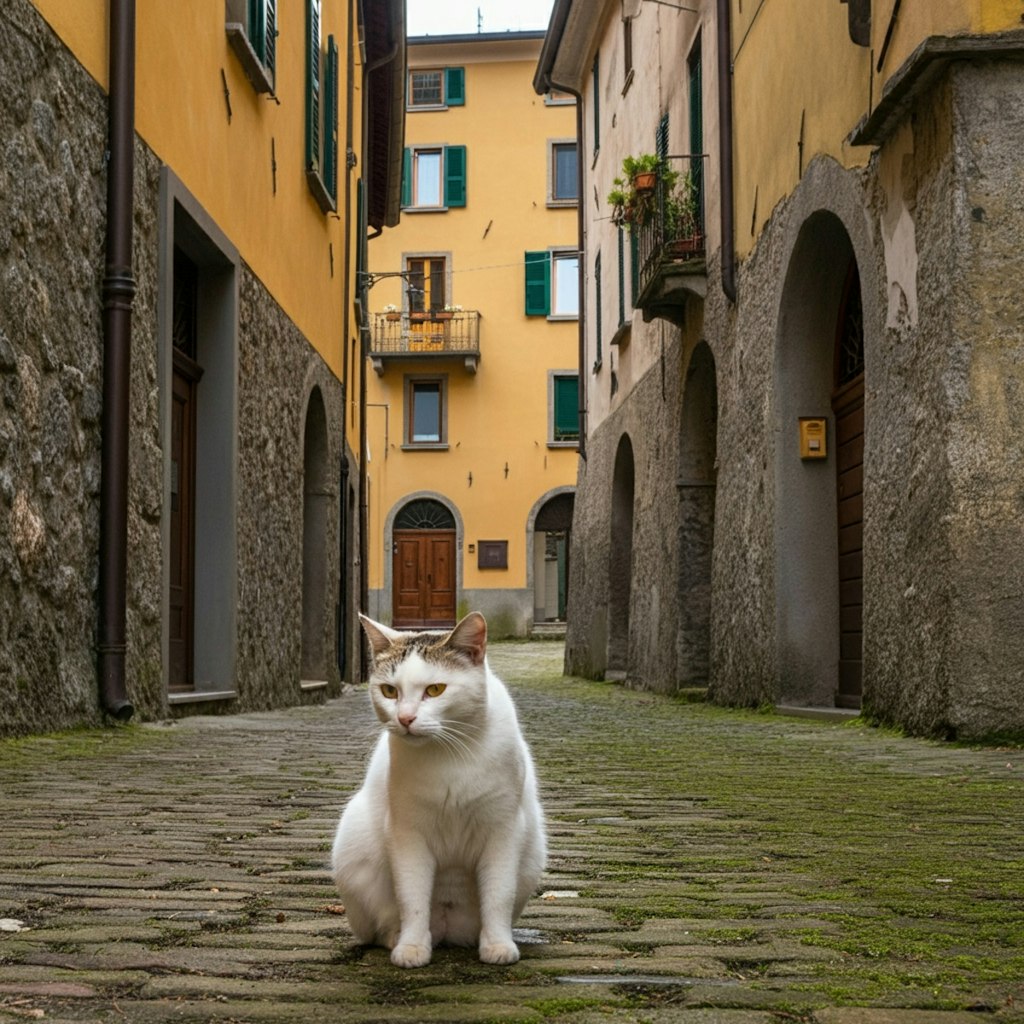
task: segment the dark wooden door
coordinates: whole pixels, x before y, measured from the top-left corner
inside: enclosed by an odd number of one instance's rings
[[[169,690],[179,692],[194,689],[194,596],[196,389],[201,371],[191,360],[176,351],[174,356],[172,403],[171,458],[169,626]]]
[[[455,573],[455,530],[396,530],[394,534],[393,555],[393,625],[400,628],[442,627],[454,625],[456,600]]]
[[[864,420],[864,377],[863,373],[837,390],[832,398],[836,427],[838,532],[839,540],[840,652],[837,706],[855,708],[860,706],[862,686],[863,606],[863,500]]]

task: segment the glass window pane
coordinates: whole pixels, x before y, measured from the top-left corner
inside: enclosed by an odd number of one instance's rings
[[[411,71],[410,76],[411,81],[410,94],[410,106],[431,105],[442,105],[442,83],[440,70],[432,70],[430,71]]]
[[[416,183],[416,194],[414,198],[414,206],[441,206],[441,153],[437,151],[420,151],[415,154],[416,171],[415,175]]]
[[[553,199],[560,200],[577,200],[577,150],[575,144],[558,144],[553,147],[554,165],[554,172]]]
[[[576,254],[562,255],[555,253],[553,261],[554,285],[554,300],[552,314],[579,316],[578,269],[578,258]]]
[[[441,402],[440,385],[437,381],[414,383],[411,388],[412,413],[411,418],[411,442],[436,443],[441,442],[440,421],[440,408]]]

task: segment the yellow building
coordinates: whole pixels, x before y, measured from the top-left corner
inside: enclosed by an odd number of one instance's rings
[[[358,393],[358,373],[348,354],[359,335],[357,273],[366,232],[398,223],[404,68],[403,0],[357,4],[348,0],[239,0],[136,4],[133,0],[9,0],[0,19],[0,68],[6,95],[0,126],[9,158],[0,171],[0,264],[6,283],[0,303],[0,349],[7,388],[24,397],[3,412],[0,476],[5,482],[0,511],[0,599],[7,610],[0,632],[0,732],[55,728],[108,715],[156,717],[198,708],[244,709],[321,699],[357,670],[350,655],[358,635],[357,420],[347,414],[346,397]]]
[[[535,622],[564,621],[569,529],[577,459],[578,419],[578,307],[576,109],[571,96],[535,96],[530,83],[544,33],[509,33],[409,39],[405,150],[401,225],[371,243],[369,252],[371,329],[367,421],[370,616],[401,626],[445,625],[469,609],[483,610],[494,635],[525,635]]]
[[[585,269],[583,382],[586,452],[575,503],[566,667],[575,673],[622,678],[667,691],[699,686],[720,702],[857,710],[917,732],[966,737],[1024,731],[1024,650],[1020,638],[1024,484],[1022,323],[1013,283],[1023,272],[1020,154],[1024,139],[1024,35],[1020,0],[771,0],[703,0],[682,6],[637,0],[556,0],[534,82],[539,95],[558,87],[579,95],[586,204],[581,244]],[[650,186],[631,174],[643,156],[656,166]]]

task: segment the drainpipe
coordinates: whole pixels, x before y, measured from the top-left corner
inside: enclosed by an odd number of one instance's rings
[[[133,172],[135,47],[135,0],[110,0],[106,265],[102,284],[104,349],[100,513],[98,663],[100,699],[103,710],[120,721],[127,721],[135,711],[127,696],[125,681],[126,641],[127,511],[131,320],[135,283],[132,271]]]
[[[718,89],[720,122],[719,138],[721,183],[720,192],[721,222],[721,258],[722,288],[730,302],[736,302],[733,148],[733,107],[731,45],[731,15],[730,0],[717,0]]]

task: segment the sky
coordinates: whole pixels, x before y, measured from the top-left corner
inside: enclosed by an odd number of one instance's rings
[[[478,10],[481,17],[480,29],[484,32],[498,32],[510,30],[543,30],[547,28],[553,0],[407,0],[407,33],[411,36],[477,33],[478,29]]]

